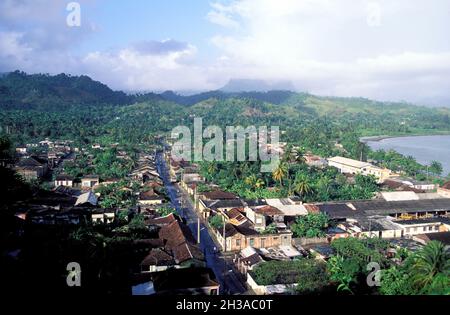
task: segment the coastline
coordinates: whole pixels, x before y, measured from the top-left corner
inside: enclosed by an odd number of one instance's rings
[[[386,135],[370,136],[360,137],[360,141],[364,143],[371,142],[378,142],[385,139],[396,138],[410,137],[414,137],[439,136],[446,136],[450,135],[450,133],[446,132],[448,133],[439,133],[425,134],[421,134],[393,135]]]

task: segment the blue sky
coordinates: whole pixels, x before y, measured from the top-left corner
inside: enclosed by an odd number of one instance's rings
[[[206,14],[210,8],[209,1],[202,0],[190,1],[181,0],[165,1],[132,0],[127,3],[123,1],[99,1],[88,11],[89,17],[99,27],[98,31],[89,38],[83,46],[84,52],[101,48],[106,49],[113,47],[122,46],[145,39],[163,40],[168,39],[177,39],[194,43],[208,53],[212,53],[209,39],[218,28],[207,21]]]
[[[296,89],[322,95],[359,96],[382,100],[404,100],[417,103],[450,106],[450,41],[447,36],[450,25],[450,0],[197,0],[193,1],[171,0],[135,0],[131,1],[107,0],[79,0],[81,11],[81,27],[68,27],[66,6],[71,0],[0,0],[0,71],[22,70],[28,72],[86,74],[114,88],[129,91],[159,91],[168,89],[182,91],[201,91],[219,88],[232,79],[255,79],[269,82],[290,81]]]

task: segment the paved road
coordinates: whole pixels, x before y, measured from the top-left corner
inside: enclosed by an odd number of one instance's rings
[[[231,270],[224,259],[213,250],[220,247],[216,244],[205,225],[201,221],[200,226],[200,247],[205,255],[207,266],[213,270],[221,286],[221,294],[239,294],[244,293],[246,289],[243,284],[239,281],[237,277]],[[162,178],[172,204],[179,214],[180,216],[184,218],[192,233],[197,240],[198,219],[198,215],[190,198],[178,186],[171,183],[169,173],[164,159],[162,153],[157,153],[156,162],[158,170]]]

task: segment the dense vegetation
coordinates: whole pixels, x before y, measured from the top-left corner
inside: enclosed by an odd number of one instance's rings
[[[351,156],[359,158],[361,154],[367,155],[367,148],[359,145],[358,136],[388,134],[404,134],[450,132],[450,109],[433,109],[401,103],[390,103],[376,102],[360,98],[339,98],[319,97],[307,94],[278,91],[263,93],[254,92],[228,93],[216,91],[190,96],[181,96],[169,91],[158,95],[153,93],[132,95],[112,91],[108,87],[85,76],[78,77],[61,74],[56,76],[42,75],[30,75],[16,71],[0,78],[0,106],[2,110],[0,120],[3,131],[11,135],[14,142],[23,142],[44,137],[60,138],[73,138],[87,143],[101,139],[123,142],[131,141],[135,142],[146,141],[155,133],[169,131],[176,125],[191,125],[193,116],[204,117],[204,124],[224,126],[229,125],[279,125],[284,132],[283,140],[292,143],[326,156],[336,153],[335,143],[340,141]]]
[[[349,294],[360,293],[389,295],[432,294],[450,294],[450,253],[441,242],[432,241],[414,253],[404,249],[397,250],[397,255],[392,259],[386,259],[386,252],[389,246],[387,241],[376,238],[359,239],[353,238],[346,238],[333,241],[332,246],[335,252],[326,263],[317,259],[303,258],[292,261],[272,261],[261,263],[251,271],[251,275],[258,284],[262,285],[285,284],[298,284],[293,293],[305,294],[312,293],[319,294],[333,291],[342,294]],[[377,273],[368,263],[377,263],[381,269]],[[374,281],[373,285],[368,284],[368,279]]]

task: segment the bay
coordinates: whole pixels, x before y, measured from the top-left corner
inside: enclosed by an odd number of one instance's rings
[[[412,155],[420,164],[429,165],[434,160],[441,162],[444,170],[443,173],[444,176],[450,173],[450,135],[435,135],[433,136],[420,136],[396,137],[372,140],[368,138],[363,139],[374,151],[382,149],[387,151],[392,149],[406,156]]]

